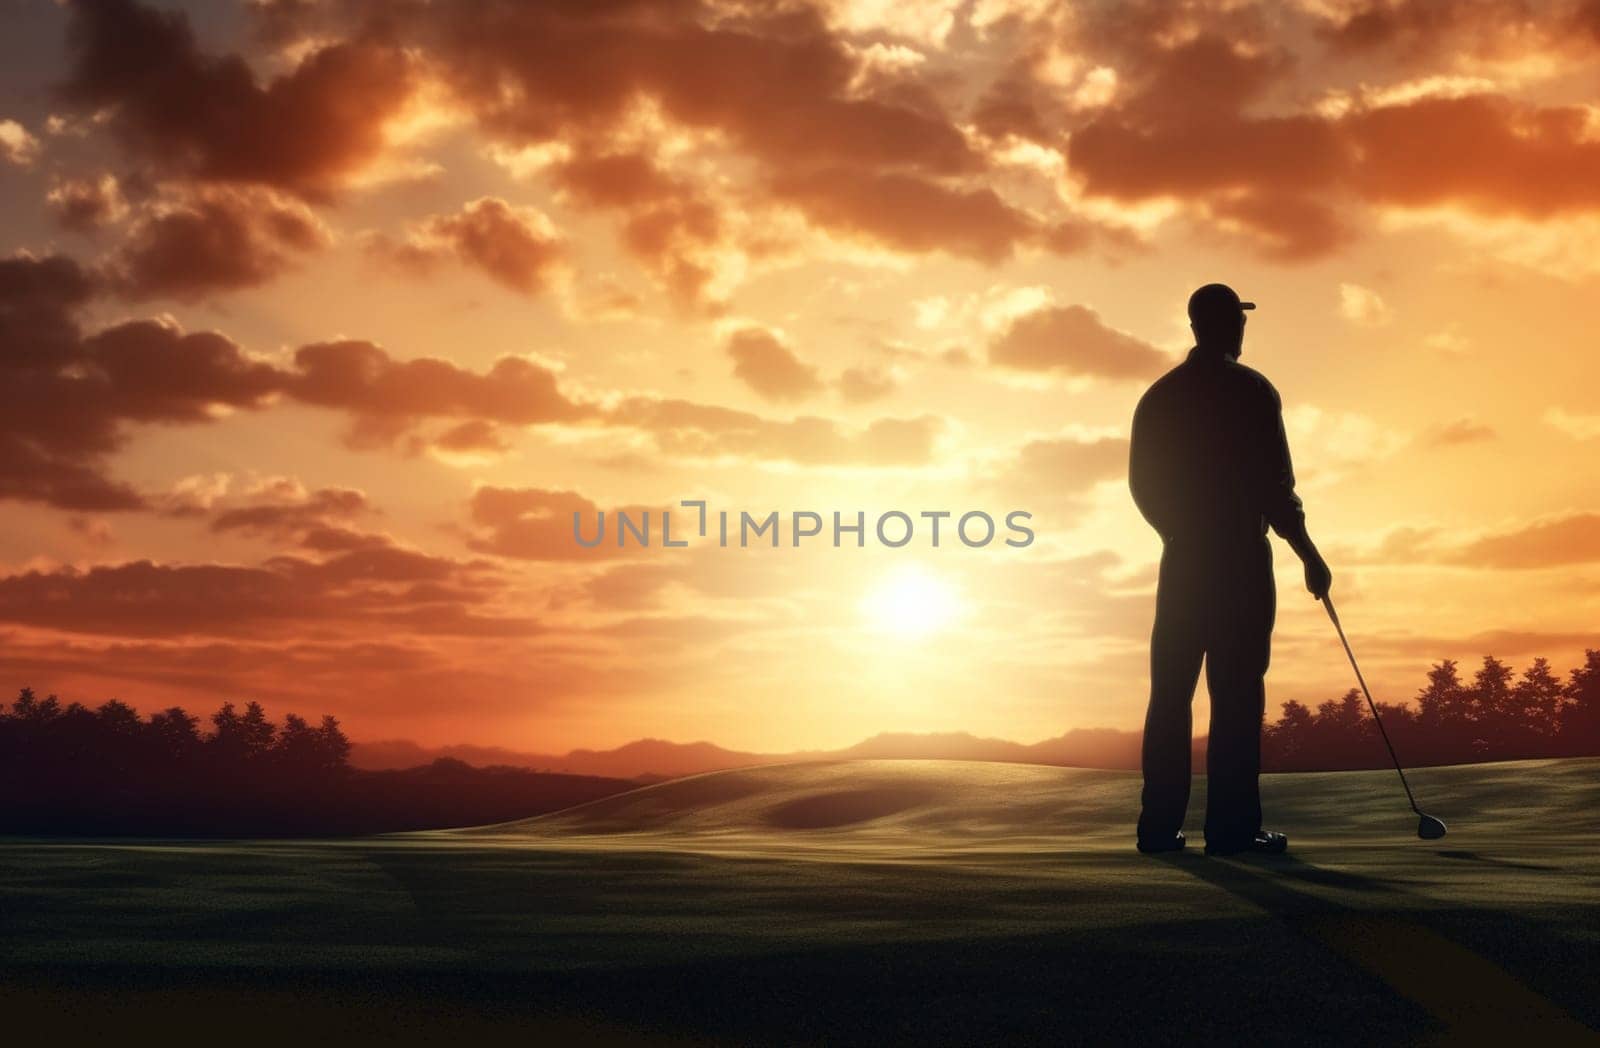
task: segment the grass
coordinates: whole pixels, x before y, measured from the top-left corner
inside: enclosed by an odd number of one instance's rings
[[[1600,1026],[1600,849],[1593,843],[1600,760],[1569,760],[1421,769],[1412,778],[1422,804],[1452,827],[1443,841],[1420,842],[1392,771],[1265,776],[1268,824],[1291,833],[1291,855],[1267,860],[1139,856],[1130,845],[1138,775],[1021,765],[930,761],[817,762],[713,773],[660,784],[530,820],[489,827],[329,842],[0,841],[0,1006],[11,1020],[51,1021],[63,1035],[152,1033],[179,1043],[227,1035],[240,1043],[313,1038],[503,1042],[820,1043],[1468,1043],[1510,1039],[1577,1044]]]

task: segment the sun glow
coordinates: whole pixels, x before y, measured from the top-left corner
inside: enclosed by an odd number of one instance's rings
[[[923,637],[939,632],[953,624],[964,610],[957,589],[945,580],[916,565],[903,565],[883,576],[863,597],[859,608],[868,625],[874,630],[909,638]]]

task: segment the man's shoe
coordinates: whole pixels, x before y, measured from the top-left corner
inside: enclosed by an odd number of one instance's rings
[[[1207,841],[1204,854],[1216,856],[1224,856],[1244,853],[1265,854],[1282,854],[1287,850],[1288,837],[1279,831],[1258,830],[1252,839],[1235,841]]]
[[[1154,839],[1139,838],[1137,844],[1138,851],[1145,854],[1151,854],[1180,851],[1186,847],[1186,839],[1182,831],[1176,831],[1171,837]]]

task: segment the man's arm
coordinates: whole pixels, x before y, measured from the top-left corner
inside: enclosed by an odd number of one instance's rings
[[[1302,501],[1295,491],[1295,478],[1282,413],[1281,397],[1269,383],[1265,385],[1270,395],[1270,434],[1266,443],[1266,463],[1264,473],[1263,512],[1271,528],[1289,544],[1304,564],[1307,589],[1320,600],[1326,595],[1331,584],[1331,572],[1308,534]]]
[[[1138,402],[1132,421],[1129,454],[1129,483],[1134,502],[1144,518],[1165,541],[1173,532],[1173,523],[1168,507],[1169,481],[1162,476],[1160,441],[1156,433],[1156,426],[1148,394]]]

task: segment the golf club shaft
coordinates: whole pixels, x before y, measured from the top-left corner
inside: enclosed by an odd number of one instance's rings
[[[1324,595],[1322,599],[1330,618],[1335,626],[1342,644],[1354,671],[1392,761],[1401,780],[1413,812],[1421,815],[1400,763],[1382,722],[1381,717],[1343,630],[1330,596]]]

